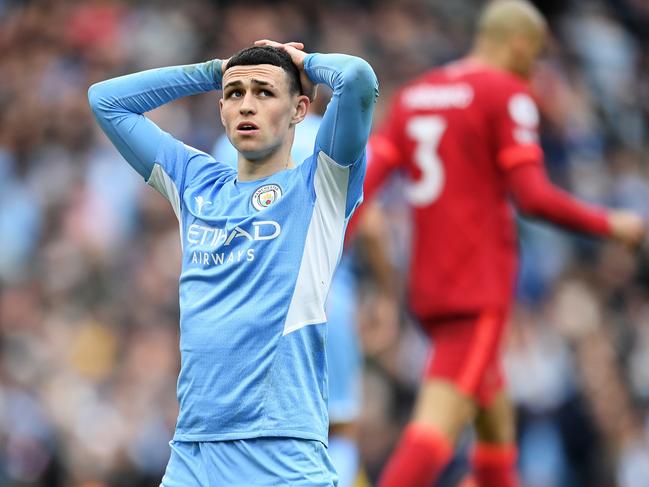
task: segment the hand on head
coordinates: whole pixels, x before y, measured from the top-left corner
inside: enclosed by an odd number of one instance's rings
[[[307,53],[303,51],[304,47],[304,44],[300,42],[292,42],[282,43],[266,39],[265,39],[255,41],[255,46],[269,46],[284,50],[289,54],[294,64],[296,65],[300,72],[300,79],[303,92],[309,99],[311,101],[315,100],[317,93],[317,87],[309,78],[304,69],[304,60],[307,55]]]
[[[221,74],[223,75],[225,72],[227,68],[227,66],[231,58],[221,59]]]

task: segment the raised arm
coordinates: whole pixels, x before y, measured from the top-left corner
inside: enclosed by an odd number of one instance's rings
[[[298,42],[280,43],[266,39],[255,42],[256,45],[267,45],[286,50],[302,74],[303,92],[313,98],[314,91],[311,84],[327,84],[333,91],[332,97],[327,107],[316,140],[316,151],[323,151],[338,164],[348,166],[357,161],[362,155],[368,140],[373,114],[378,93],[378,81],[370,65],[365,61],[357,57],[343,54],[308,54],[301,50],[305,46]]]
[[[172,138],[142,114],[174,100],[186,96],[210,91],[221,88],[222,71],[222,60],[213,60],[208,62],[189,65],[154,69],[112,79],[95,84],[90,87],[88,94],[90,104],[99,125],[122,155],[145,179],[149,180],[161,143]]]
[[[321,126],[316,139],[316,150],[321,150],[339,164],[350,165],[359,159],[365,149],[371,128],[372,117],[378,92],[378,81],[370,65],[360,58],[342,54],[308,54],[304,61],[304,71],[314,83],[324,83],[333,89],[332,98],[325,112]]]

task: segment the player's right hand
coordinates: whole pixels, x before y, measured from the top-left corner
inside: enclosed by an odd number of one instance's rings
[[[222,59],[221,62],[221,74],[224,75],[227,68],[227,65],[230,60],[230,58],[226,58],[228,59]]]
[[[640,245],[646,236],[647,226],[642,217],[634,212],[626,210],[610,210],[608,214],[608,220],[613,238],[629,246],[634,247]]]

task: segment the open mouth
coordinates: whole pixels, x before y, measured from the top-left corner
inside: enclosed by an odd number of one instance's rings
[[[255,124],[251,122],[241,122],[237,127],[237,131],[248,132],[258,130],[258,126]]]

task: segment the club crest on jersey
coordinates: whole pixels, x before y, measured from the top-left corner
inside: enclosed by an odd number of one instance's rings
[[[282,197],[282,191],[280,186],[276,184],[268,184],[258,188],[252,195],[252,204],[254,208],[260,211],[269,206]]]

